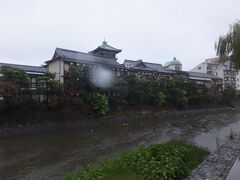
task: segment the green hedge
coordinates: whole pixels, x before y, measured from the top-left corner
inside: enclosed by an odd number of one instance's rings
[[[127,152],[120,155],[114,158],[109,160],[105,160],[95,165],[86,166],[86,167],[76,172],[74,172],[63,177],[64,180],[118,180],[122,179],[129,180],[146,180],[169,179],[182,179],[189,175],[193,168],[200,164],[208,153],[206,150],[197,147],[192,145],[186,144],[182,142],[177,142],[175,141],[162,144],[158,144],[147,147],[141,147],[136,150]]]

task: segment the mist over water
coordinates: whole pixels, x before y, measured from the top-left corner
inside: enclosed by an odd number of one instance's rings
[[[106,89],[112,87],[115,80],[115,78],[114,73],[110,70],[107,69],[103,67],[96,67],[98,68],[93,68],[90,73],[90,81],[97,87],[102,89]]]

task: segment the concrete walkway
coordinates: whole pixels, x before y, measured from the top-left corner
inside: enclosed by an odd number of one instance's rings
[[[240,135],[233,137],[235,138],[231,140],[222,145],[212,154],[197,167],[192,173],[188,179],[191,180],[201,180],[205,179],[214,180],[222,180],[226,179],[234,163],[240,155]]]

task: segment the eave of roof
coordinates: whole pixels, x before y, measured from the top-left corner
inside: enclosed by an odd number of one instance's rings
[[[129,68],[133,68],[141,70],[141,68],[137,68],[137,64],[138,65],[141,63],[143,63],[146,68],[142,68],[142,70],[146,70],[147,67],[149,71],[160,72],[158,73],[174,74],[174,72],[167,70],[163,67],[162,66],[161,64],[146,62],[145,62],[140,59],[141,60],[135,60],[137,61],[125,59],[124,64],[127,63],[129,63],[132,67]]]
[[[92,51],[90,52],[92,52],[96,51],[100,49],[104,50],[111,51],[118,53],[122,51],[123,50],[119,49],[113,47],[109,45],[108,45],[106,41],[105,41],[101,44],[103,45],[98,46],[97,48]]]
[[[199,77],[191,77],[190,75],[189,79],[194,80],[198,80],[209,81],[213,80],[211,78],[207,78]]]
[[[208,78],[218,80],[222,80],[222,78],[212,75],[205,73],[193,72],[189,71],[188,73],[189,77],[190,77],[194,78],[192,77],[199,78]]]
[[[108,66],[121,68],[125,68],[126,69],[123,65],[119,64],[109,64],[98,62],[93,62],[81,60],[76,59],[62,58],[63,61],[73,63],[80,63],[84,64],[99,65],[103,65]]]
[[[102,57],[96,56],[92,54],[76,51],[65,49],[60,48],[56,48],[53,58],[54,59],[44,62],[47,64],[51,62],[52,61],[60,59],[70,62],[80,63],[93,64],[99,64],[112,66],[119,67],[121,66],[116,60],[109,58]]]
[[[166,69],[160,64],[154,63],[144,62],[147,66],[156,70],[160,72],[171,73],[173,72],[171,72]]]
[[[0,67],[3,66],[7,66],[15,68],[18,68],[24,70],[26,72],[31,73],[29,72],[34,73],[34,72],[41,73],[45,73],[46,71],[47,70],[43,67],[39,66],[23,65],[18,64],[4,63],[0,63]]]

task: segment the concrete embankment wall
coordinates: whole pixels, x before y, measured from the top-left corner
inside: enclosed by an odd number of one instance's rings
[[[193,169],[191,176],[187,179],[190,180],[203,180],[207,179],[212,180],[225,180],[227,177],[233,165],[236,160],[240,155],[240,136],[238,135],[233,139],[220,146],[213,154],[209,155],[207,159],[202,162],[194,171]]]
[[[4,128],[0,129],[0,137],[7,137],[21,135],[41,133],[46,132],[57,131],[61,130],[74,128],[85,129],[90,129],[95,128],[106,125],[113,124],[119,124],[135,122],[140,120],[151,119],[169,119],[174,118],[189,117],[206,114],[217,113],[221,113],[234,111],[236,110],[234,108],[226,107],[223,108],[219,108],[199,109],[191,110],[177,111],[173,111],[149,112],[136,114],[132,115],[110,116],[98,119],[92,118],[88,118],[75,121],[61,122],[51,122],[42,124],[34,125],[30,127],[8,128]]]

